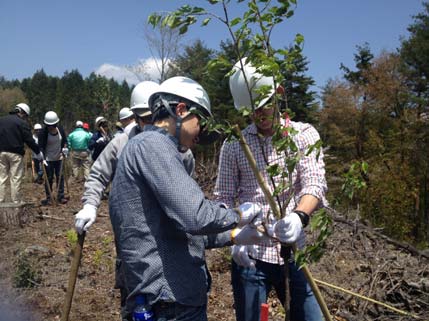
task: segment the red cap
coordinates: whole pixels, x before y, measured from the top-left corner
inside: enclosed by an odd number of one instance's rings
[[[87,123],[83,123],[83,128],[89,130],[89,124]]]

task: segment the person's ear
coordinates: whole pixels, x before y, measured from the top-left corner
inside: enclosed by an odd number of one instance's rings
[[[182,116],[182,117],[187,113],[187,109],[186,104],[182,102],[183,103],[179,103],[176,107],[176,115],[178,116]]]

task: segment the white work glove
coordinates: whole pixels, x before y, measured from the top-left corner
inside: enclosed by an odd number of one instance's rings
[[[231,253],[232,257],[236,264],[248,268],[255,268],[255,265],[256,261],[249,256],[256,256],[256,252],[253,246],[239,245],[233,245],[231,249]]]
[[[85,204],[81,210],[76,214],[75,219],[75,228],[78,233],[82,235],[83,231],[88,231],[89,227],[95,222],[97,209],[96,207],[90,204]]]
[[[44,157],[42,152],[39,152],[39,154],[37,154],[35,158],[39,161],[41,161],[45,158]]]
[[[48,167],[48,162],[45,160],[43,160],[43,162],[44,166]]]
[[[231,231],[231,239],[234,244],[241,245],[251,245],[255,244],[268,243],[270,239],[268,236],[263,233],[259,231],[258,231],[256,227],[252,225],[245,225],[244,227],[240,228],[236,228]]]
[[[242,227],[247,224],[251,223],[258,215],[258,219],[262,220],[262,208],[260,204],[256,203],[248,202],[244,202],[246,203],[241,204],[237,209],[240,215],[240,220],[238,224],[238,227]]]
[[[106,141],[105,137],[101,137],[97,139],[96,142],[97,143],[101,143]]]
[[[63,148],[62,149],[62,154],[63,154],[65,158],[67,158],[69,153],[69,149],[65,147]]]
[[[299,237],[303,228],[301,220],[299,216],[295,212],[291,212],[291,213],[275,223],[270,227],[268,229],[268,234],[277,238],[280,242],[290,244],[295,243]]]

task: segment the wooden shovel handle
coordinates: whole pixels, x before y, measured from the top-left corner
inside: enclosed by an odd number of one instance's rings
[[[78,271],[82,255],[83,246],[86,232],[82,232],[84,233],[78,235],[78,241],[75,247],[73,260],[71,266],[68,283],[67,290],[62,313],[61,317],[61,321],[68,321],[75,287]]]

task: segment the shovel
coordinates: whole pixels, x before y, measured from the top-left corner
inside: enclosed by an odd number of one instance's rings
[[[45,165],[42,161],[41,163],[42,169],[43,169],[43,173],[44,181],[47,186],[50,199],[53,201],[54,205],[58,204],[57,203],[57,201],[52,192],[51,187],[49,183]]]
[[[65,189],[64,198],[68,200],[70,198],[68,194],[69,194],[68,181],[67,182],[66,171],[66,167],[65,161],[66,163],[66,158],[63,154],[63,156],[60,167],[60,171],[57,187],[57,194],[55,195],[58,195],[61,183],[61,178],[62,176],[65,184]]]
[[[75,287],[78,271],[82,255],[83,246],[86,232],[82,232],[82,234],[78,234],[78,241],[75,247],[74,251],[74,255],[71,266],[68,283],[66,295],[64,303],[61,317],[61,321],[68,321]]]

